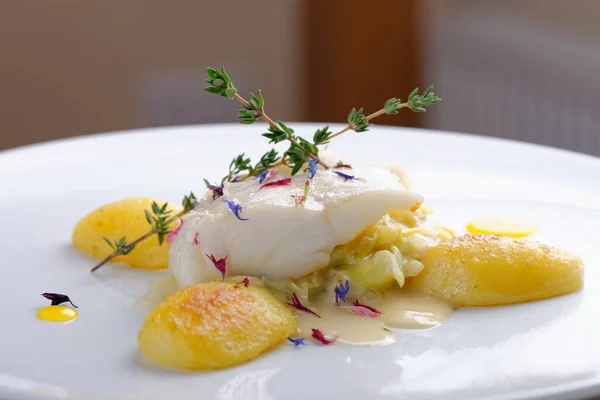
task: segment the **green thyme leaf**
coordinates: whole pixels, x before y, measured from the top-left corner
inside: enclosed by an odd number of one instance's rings
[[[264,133],[261,135],[271,140],[269,141],[270,145],[271,143],[276,144],[289,139],[291,134],[283,130],[280,130],[274,127],[270,126],[269,126],[268,130],[270,131],[268,133]]]
[[[395,98],[390,98],[385,102],[384,107],[384,111],[387,115],[398,114],[398,107],[399,107],[401,103],[399,99]]]
[[[104,241],[114,250],[115,250],[115,246],[113,244],[107,237],[103,237]]]
[[[330,135],[331,136],[332,132],[330,131],[329,130],[329,126],[325,126],[324,128],[316,130],[313,136],[313,141],[315,145],[323,145],[329,143],[328,139]]]
[[[195,208],[197,201],[197,199],[192,191],[190,194],[183,197],[182,201],[183,211],[182,211],[184,214],[189,212],[190,211]],[[205,183],[208,182],[205,178]]]

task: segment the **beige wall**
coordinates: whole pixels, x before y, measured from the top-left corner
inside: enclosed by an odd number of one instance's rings
[[[0,15],[0,149],[49,139],[107,131],[152,126],[235,120],[236,104],[202,92],[204,67],[225,64],[242,92],[262,88],[271,114],[277,118],[293,120],[303,115],[300,87],[302,83],[299,62],[301,12],[299,0],[212,1],[202,0],[113,0],[91,1],[62,0],[50,1],[21,0],[2,3]]]

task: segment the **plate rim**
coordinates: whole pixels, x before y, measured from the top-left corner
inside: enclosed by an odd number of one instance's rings
[[[55,139],[11,148],[0,151],[0,167],[6,158],[27,156],[28,151],[36,151],[55,150],[66,144],[92,142],[99,140],[115,140],[122,136],[143,135],[168,131],[192,131],[199,128],[237,128],[241,125],[237,123],[213,123],[209,124],[200,124],[141,128],[88,134],[80,136]],[[560,148],[517,140],[475,134],[441,130],[383,125],[378,125],[372,130],[398,130],[415,134],[430,134],[455,138],[459,140],[476,141],[489,144],[500,143],[519,146],[524,149],[535,152],[543,151],[549,154],[554,154],[577,158],[582,161],[591,162],[600,168],[600,157]],[[51,385],[38,381],[31,381],[25,378],[11,376],[0,371],[0,395],[13,396],[8,398],[21,399],[39,398],[48,399],[71,399],[90,398],[88,393],[76,393],[65,387]],[[560,398],[565,395],[579,395],[583,396],[600,394],[600,380],[591,378],[556,385],[549,388],[538,388],[519,392],[519,396],[525,395],[530,399]],[[311,128],[322,125],[320,123],[306,122],[290,122],[296,126]],[[513,394],[507,394],[498,396],[488,397],[495,400],[515,398]],[[110,394],[111,398],[118,400],[130,397]],[[329,124],[330,127],[345,126],[344,124]],[[200,132],[205,135],[209,132]]]

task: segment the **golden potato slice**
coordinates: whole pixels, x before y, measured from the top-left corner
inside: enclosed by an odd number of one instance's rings
[[[164,366],[189,370],[226,368],[240,364],[255,358],[284,340],[296,331],[296,320],[291,310],[264,287],[253,284],[235,287],[233,283],[225,282],[210,282],[186,288],[169,297],[149,314],[139,333],[138,345],[142,353],[152,360]]]
[[[129,241],[133,240],[146,233],[151,227],[145,216],[144,210],[151,210],[151,205],[154,200],[160,207],[166,202],[145,198],[128,198],[105,205],[93,211],[81,220],[75,227],[72,237],[73,246],[96,258],[103,259],[113,251],[103,239],[105,237],[114,240],[125,236]],[[166,268],[168,264],[168,258],[169,244],[165,242],[159,246],[158,237],[154,235],[139,243],[129,254],[116,257],[112,261],[123,262],[133,267],[149,269],[157,269]],[[167,209],[172,211],[172,215],[180,211],[180,207],[175,207],[169,204]],[[169,228],[173,229],[179,223],[175,221]]]
[[[485,306],[517,303],[550,298],[579,290],[583,283],[583,264],[580,258],[567,252],[538,243],[493,235],[467,235],[442,242],[427,251],[422,259],[424,270],[410,282],[410,287],[450,301],[456,306]]]

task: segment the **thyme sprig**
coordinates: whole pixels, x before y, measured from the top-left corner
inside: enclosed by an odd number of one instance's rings
[[[111,260],[117,256],[129,254],[135,247],[140,242],[156,234],[160,245],[164,242],[165,237],[171,232],[169,225],[180,217],[186,214],[195,207],[197,200],[193,192],[190,192],[190,194],[185,196],[182,201],[183,210],[176,214],[172,214],[172,211],[167,210],[168,202],[161,207],[156,202],[152,202],[151,207],[151,211],[145,210],[145,218],[152,227],[148,232],[132,241],[128,242],[126,236],[112,240],[103,236],[104,241],[113,249],[113,252],[107,256],[92,268],[90,272],[94,272]]]
[[[363,108],[357,109],[353,108],[348,115],[347,120],[348,124],[345,128],[338,132],[325,137],[325,140],[330,140],[350,130],[352,130],[358,133],[368,131],[371,124],[371,120],[382,115],[392,115],[397,114],[400,109],[407,108],[414,112],[425,112],[426,108],[442,100],[433,93],[433,86],[430,86],[419,96],[419,88],[415,88],[408,96],[408,100],[402,104],[401,99],[391,98],[386,101],[383,108],[367,116],[364,115]]]
[[[260,89],[256,94],[250,93],[248,101],[241,96],[223,66],[219,69],[211,68],[206,69],[206,81],[208,85],[203,89],[210,93],[239,101],[243,107],[238,110],[237,117],[242,124],[253,124],[262,118],[268,125],[267,131],[261,135],[269,139],[269,144],[277,144],[288,140],[290,144],[286,151],[281,154],[273,148],[263,154],[257,163],[253,164],[250,158],[242,152],[230,162],[228,174],[223,177],[220,186],[212,185],[205,179],[206,187],[213,191],[213,200],[223,195],[223,183],[227,181],[242,181],[262,174],[267,170],[284,165],[291,168],[291,175],[295,175],[308,163],[313,167],[317,163],[326,169],[331,168],[318,157],[319,146],[328,144],[332,139],[350,130],[360,133],[368,131],[374,118],[385,114],[390,115],[397,114],[401,109],[406,108],[414,112],[425,112],[427,107],[442,100],[434,95],[432,85],[420,95],[417,87],[408,96],[407,101],[403,103],[398,98],[390,98],[384,104],[383,108],[369,115],[364,114],[363,108],[353,108],[347,116],[347,126],[335,134],[327,126],[316,130],[311,141],[296,135],[293,129],[280,120],[274,121],[265,111],[265,100]],[[142,241],[156,234],[160,245],[164,242],[166,236],[172,231],[168,226],[173,222],[193,209],[197,203],[197,199],[192,192],[182,200],[183,210],[174,215],[167,208],[167,203],[160,207],[156,203],[152,203],[150,211],[145,210],[146,221],[153,227],[143,235],[130,242],[124,236],[118,239],[102,238],[114,251],[92,268],[92,273],[117,256],[128,254]],[[337,165],[331,167],[350,167],[340,161]],[[307,195],[308,185],[305,186],[304,201]]]
[[[286,165],[291,168],[291,175],[298,173],[307,162],[314,160],[326,169],[330,168],[318,156],[319,150],[318,146],[328,144],[330,140],[350,130],[360,133],[368,131],[373,119],[384,114],[390,115],[397,114],[400,109],[407,108],[414,112],[425,112],[425,108],[442,100],[434,95],[432,85],[420,95],[417,87],[408,96],[408,100],[403,103],[398,98],[390,98],[384,104],[383,108],[369,115],[364,114],[363,108],[353,108],[347,116],[347,126],[335,134],[329,130],[329,126],[316,130],[311,141],[295,134],[294,130],[279,120],[275,121],[265,113],[265,100],[260,90],[255,94],[250,92],[249,101],[241,97],[227,72],[222,66],[220,69],[208,68],[205,91],[231,99],[236,99],[242,104],[242,108],[238,110],[238,118],[242,124],[252,124],[261,119],[268,123],[268,132],[261,134],[268,139],[270,144],[276,144],[286,141],[290,142],[289,148],[281,155],[273,148],[262,156],[259,162],[253,165],[250,159],[243,153],[237,156],[231,161],[228,174],[222,179],[222,183],[228,181],[242,181],[261,174],[267,169],[282,165]]]

